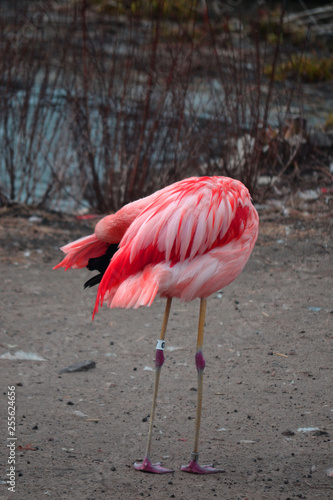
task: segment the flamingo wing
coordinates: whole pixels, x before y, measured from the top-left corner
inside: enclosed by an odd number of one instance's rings
[[[164,190],[135,219],[127,230],[119,245],[119,249],[113,257],[103,277],[98,290],[94,315],[105,298],[110,307],[137,307],[141,305],[150,305],[157,294],[161,275],[154,274],[154,268],[163,262],[165,271],[180,263],[190,262],[198,256],[202,256],[218,245],[222,245],[231,239],[237,238],[244,228],[248,209],[249,195],[247,189],[240,183],[230,178],[190,178],[175,184]]]
[[[130,251],[130,262],[136,260],[149,247],[153,254],[157,252],[166,261],[181,262],[188,258],[193,259],[197,253],[201,255],[214,244],[218,236],[223,237],[227,231],[234,216],[236,207],[236,203],[232,193],[215,189],[210,180],[190,179],[174,185],[173,189],[164,192],[136,218],[125,234],[120,247],[127,247]]]

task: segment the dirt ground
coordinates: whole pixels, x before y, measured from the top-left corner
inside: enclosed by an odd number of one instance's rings
[[[153,437],[152,459],[176,470],[172,474],[154,475],[134,471],[132,463],[144,457],[152,394],[155,342],[158,337],[164,310],[164,300],[157,299],[151,307],[135,311],[102,309],[92,323],[91,318],[96,289],[83,290],[83,283],[90,275],[89,271],[51,271],[61,257],[58,246],[92,231],[93,222],[20,208],[3,210],[0,215],[1,272],[0,331],[1,410],[0,499],[113,499],[174,499],[182,500],[291,499],[325,500],[333,497],[332,415],[332,372],[333,309],[332,300],[332,206],[324,195],[313,204],[294,206],[287,210],[271,207],[261,209],[260,237],[245,271],[234,283],[208,300],[204,353],[206,361],[200,452],[200,463],[212,462],[224,472],[215,475],[197,476],[180,472],[180,465],[188,462],[192,451],[196,402],[196,374],[194,359],[199,301],[184,304],[175,300],[172,306]],[[5,483],[8,465],[7,386],[16,385],[16,491],[12,494]],[[74,363],[94,359],[96,367],[88,371],[58,374],[60,370]],[[5,359],[20,350],[43,357],[44,361]]]

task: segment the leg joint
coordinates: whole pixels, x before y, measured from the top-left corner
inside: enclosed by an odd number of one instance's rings
[[[195,360],[197,371],[203,371],[205,367],[205,361],[203,357],[203,355],[201,351],[198,351],[195,356]]]
[[[163,350],[157,349],[156,349],[155,366],[156,367],[162,367],[162,366],[164,362],[164,357]]]

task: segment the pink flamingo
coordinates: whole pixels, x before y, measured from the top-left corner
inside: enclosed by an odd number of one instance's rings
[[[97,223],[94,234],[70,243],[61,249],[67,255],[55,268],[87,268],[91,270],[98,270],[99,274],[88,281],[84,287],[99,284],[93,317],[104,302],[111,308],[137,308],[141,306],[150,306],[157,294],[167,299],[162,329],[156,348],[154,389],[146,453],[143,463],[134,463],[135,469],[155,473],[174,472],[150,461],[151,441],[160,374],[164,359],[165,336],[172,298],[178,298],[183,301],[190,301],[200,297],[200,312],[195,360],[198,376],[197,406],[194,447],[189,464],[181,467],[183,471],[202,474],[221,472],[210,465],[198,465],[198,449],[205,361],[202,353],[207,297],[230,283],[240,274],[249,258],[257,238],[259,219],[247,189],[241,182],[225,177],[211,177],[192,177],[173,184],[147,197],[128,204],[114,214],[105,217]]]

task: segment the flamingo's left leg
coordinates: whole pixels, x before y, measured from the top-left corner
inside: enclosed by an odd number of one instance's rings
[[[168,469],[161,466],[160,463],[152,463],[150,459],[151,446],[151,442],[153,426],[158,390],[161,367],[162,367],[164,361],[163,348],[160,344],[165,342],[164,341],[171,305],[172,298],[168,298],[167,300],[163,323],[159,341],[156,349],[155,368],[155,379],[152,406],[149,427],[146,455],[142,463],[134,463],[134,469],[142,471],[156,473],[164,473],[175,472],[171,469]]]
[[[200,303],[200,309],[197,344],[197,349],[195,359],[197,369],[198,377],[197,407],[195,430],[194,450],[191,454],[191,459],[188,465],[181,466],[181,470],[187,472],[199,474],[209,474],[221,472],[223,471],[221,469],[213,468],[212,464],[199,466],[198,462],[199,452],[198,454],[199,436],[201,419],[203,384],[203,374],[205,366],[205,361],[202,352],[203,341],[207,299],[203,298]]]

